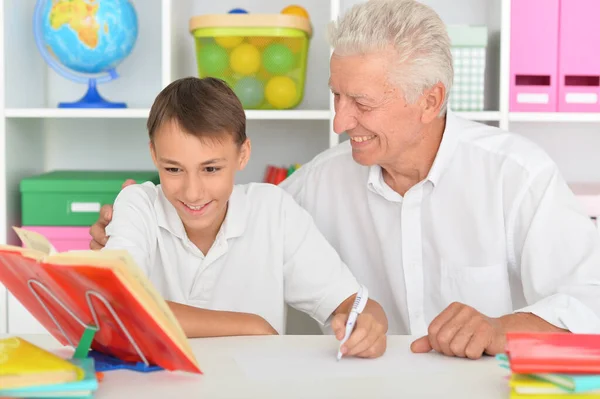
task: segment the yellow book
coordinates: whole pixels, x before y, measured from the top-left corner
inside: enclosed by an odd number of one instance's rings
[[[526,374],[511,374],[509,385],[510,385],[511,389],[510,399],[555,399],[568,397],[571,399],[600,399],[600,393],[596,392],[578,393],[572,393],[552,383],[534,377]]]
[[[70,362],[39,347],[19,337],[10,337],[12,338],[0,339],[0,390],[24,387],[34,385],[66,383],[81,380],[84,376],[84,371]]]
[[[510,395],[510,399],[559,399],[563,398],[576,399],[600,399],[600,394],[583,394],[585,393],[577,394],[566,393],[558,394],[524,394],[518,393],[513,390]]]

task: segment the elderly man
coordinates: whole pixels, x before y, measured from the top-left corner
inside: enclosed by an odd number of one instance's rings
[[[334,131],[348,133],[350,140],[315,157],[282,184],[311,215],[359,280],[366,283],[373,298],[383,305],[389,319],[389,333],[421,335],[411,346],[414,352],[436,351],[452,356],[475,358],[504,351],[506,331],[545,331],[600,332],[600,243],[596,230],[559,174],[555,163],[538,147],[519,136],[463,119],[446,110],[453,73],[449,39],[443,22],[432,9],[414,0],[378,0],[356,5],[330,28],[330,40],[334,51],[330,61],[330,86],[335,98]],[[105,239],[104,227],[110,219],[110,209],[103,209],[103,215],[92,228],[92,248],[100,248]]]

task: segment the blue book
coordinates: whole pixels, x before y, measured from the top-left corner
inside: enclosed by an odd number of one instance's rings
[[[584,374],[537,373],[532,376],[552,383],[561,387],[573,393],[600,393],[600,375]]]
[[[85,358],[81,359],[69,359],[69,361],[81,367],[84,371],[84,378],[81,380],[67,383],[31,386],[11,389],[0,390],[0,397],[25,398],[59,398],[82,399],[93,398],[93,393],[98,387],[98,382],[96,376],[96,372],[93,358]]]

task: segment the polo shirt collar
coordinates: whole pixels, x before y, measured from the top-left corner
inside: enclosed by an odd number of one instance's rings
[[[435,158],[431,168],[425,180],[431,182],[434,186],[438,184],[444,171],[446,170],[452,159],[453,154],[457,146],[460,130],[458,118],[449,109],[446,114],[446,121],[443,136]],[[383,178],[382,169],[379,165],[371,165],[369,169],[368,179],[367,183],[368,189],[382,196],[390,201],[399,202],[403,199],[401,196],[390,188],[385,182]]]
[[[227,213],[218,234],[227,239],[238,237],[244,233],[247,224],[248,214],[248,201],[245,192],[242,187],[235,186],[229,199]],[[187,237],[184,226],[174,206],[168,200],[165,196],[161,188],[155,201],[155,207],[157,214],[157,220],[159,227],[163,228],[182,240]]]

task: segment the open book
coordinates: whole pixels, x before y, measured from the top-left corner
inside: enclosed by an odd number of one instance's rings
[[[167,370],[179,370],[197,373],[201,372],[183,330],[165,301],[142,272],[127,251],[106,250],[102,251],[73,251],[57,253],[45,237],[38,233],[14,227],[25,248],[0,244],[0,281],[45,328],[62,344],[77,346],[87,325],[100,328],[95,334],[92,349],[115,357],[127,362],[141,362],[145,358],[149,364],[159,366]]]

